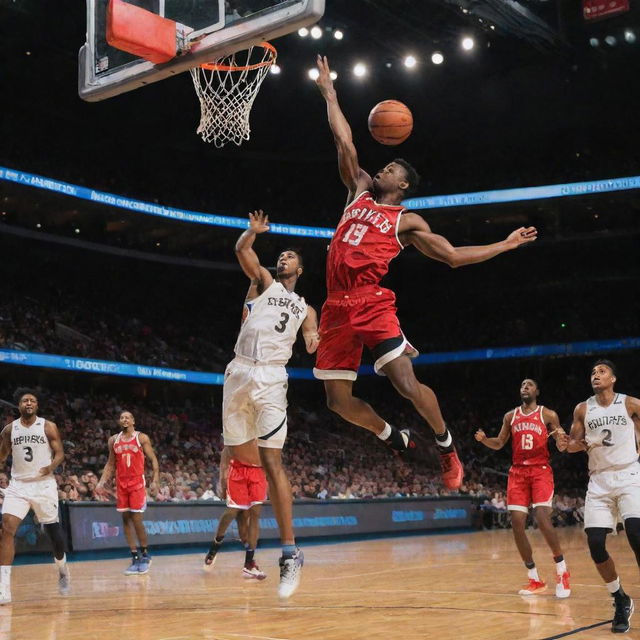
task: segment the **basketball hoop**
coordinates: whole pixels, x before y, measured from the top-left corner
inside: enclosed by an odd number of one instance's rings
[[[277,52],[274,46],[267,42],[263,42],[246,50],[222,57],[212,62],[190,69],[195,89],[201,105],[201,117],[197,132],[205,142],[211,142],[219,148],[232,141],[237,145],[250,138],[250,127],[249,118],[252,106],[261,85],[269,69],[276,62]]]

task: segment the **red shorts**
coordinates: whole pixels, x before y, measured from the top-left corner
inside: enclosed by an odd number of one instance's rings
[[[127,511],[136,512],[145,512],[147,499],[144,478],[130,482],[126,483],[116,482],[117,507],[117,511],[123,512]]]
[[[230,465],[227,483],[227,506],[238,509],[248,509],[254,505],[263,503],[267,498],[267,479],[263,468],[259,466],[247,465],[232,459]]]
[[[373,285],[356,289],[346,292],[330,292],[322,309],[319,332],[320,341],[316,357],[315,377],[319,379],[340,379],[355,380],[361,360],[364,344],[372,351],[375,358],[374,368],[376,372],[389,362],[404,354],[414,357],[419,354],[409,343],[403,335],[396,313],[395,294],[390,290]]]
[[[528,511],[529,507],[544,506],[551,507],[554,494],[554,481],[552,468],[548,465],[516,466],[512,466],[509,472],[507,491],[507,506],[508,510]]]

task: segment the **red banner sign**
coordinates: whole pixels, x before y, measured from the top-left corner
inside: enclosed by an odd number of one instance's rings
[[[608,17],[629,11],[629,0],[583,0],[583,15],[585,20],[593,20]]]

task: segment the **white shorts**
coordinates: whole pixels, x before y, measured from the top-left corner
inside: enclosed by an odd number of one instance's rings
[[[623,470],[594,472],[590,477],[585,501],[584,518],[584,528],[596,527],[615,530],[618,519],[625,520],[629,518],[640,518],[640,464],[636,462]]]
[[[9,485],[4,491],[4,498],[2,506],[2,513],[13,515],[23,520],[31,508],[33,509],[38,520],[42,524],[51,524],[59,521],[58,508],[58,490],[55,478],[51,476],[41,480],[25,481],[11,479]]]
[[[257,438],[259,447],[282,449],[287,435],[287,398],[288,378],[285,367],[280,365],[252,365],[237,357],[226,367],[223,391],[223,432],[224,444],[228,446],[236,446]]]

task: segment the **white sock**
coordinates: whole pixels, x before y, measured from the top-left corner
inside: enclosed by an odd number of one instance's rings
[[[528,578],[539,582],[540,581],[536,567],[527,570],[527,572]]]
[[[558,575],[560,575],[564,574],[567,570],[566,564],[564,560],[561,561],[556,563],[556,571]]]
[[[605,584],[610,594],[612,594],[616,592],[620,589],[620,583],[619,578],[617,578],[613,581]]]
[[[392,430],[391,425],[385,422],[385,425],[383,429],[377,436],[378,438],[382,440],[386,440],[390,437]]]
[[[11,576],[11,571],[12,567],[9,565],[2,565],[0,568],[0,584],[3,585],[10,586]]]
[[[54,561],[59,571],[59,572],[64,574],[66,571],[66,554],[65,552],[62,559],[58,560],[58,559],[54,557]]]
[[[449,447],[452,443],[452,438],[451,433],[447,430],[445,431],[447,438],[443,441],[439,440],[436,436],[436,441],[437,445],[443,448],[445,448]]]

